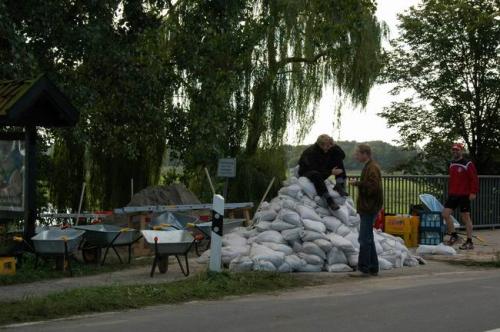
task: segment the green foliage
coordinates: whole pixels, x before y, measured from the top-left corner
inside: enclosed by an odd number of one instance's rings
[[[471,157],[476,163],[480,173],[487,174],[498,173],[500,150],[497,140],[500,128],[500,75],[498,68],[500,53],[500,22],[497,17],[500,7],[497,0],[427,0],[417,7],[412,7],[408,13],[400,16],[402,36],[393,42],[394,51],[390,52],[388,65],[385,73],[387,82],[395,83],[394,95],[406,89],[414,92],[412,96],[402,101],[395,102],[380,114],[388,120],[389,125],[398,127],[404,143],[409,147],[421,142],[429,143],[425,151],[426,159],[444,159],[443,150],[448,150],[450,141],[459,140],[465,142]],[[447,145],[444,149],[435,148],[437,143]]]
[[[404,167],[417,156],[417,150],[408,150],[380,141],[373,141],[371,142],[367,142],[372,148],[374,158],[380,165],[384,172],[400,171],[407,168]],[[347,170],[362,170],[363,165],[356,161],[353,156],[358,143],[354,141],[338,141],[337,144],[343,149],[346,154],[344,165]],[[309,146],[300,145],[302,146],[285,146],[287,157],[287,167],[290,168],[296,166],[303,150]]]

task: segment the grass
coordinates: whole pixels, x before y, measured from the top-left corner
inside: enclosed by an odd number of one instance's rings
[[[0,325],[30,321],[53,319],[75,315],[107,311],[133,309],[154,305],[179,303],[194,300],[213,300],[232,295],[240,295],[273,291],[312,285],[313,282],[287,274],[257,272],[239,273],[231,273],[227,272],[217,273],[204,272],[183,280],[164,284],[144,285],[119,285],[100,287],[83,288],[65,291],[38,298],[29,298],[21,301],[2,303],[2,310],[0,310]]]
[[[16,274],[11,276],[7,275],[0,276],[0,286],[35,282],[43,280],[63,278],[69,276],[69,271],[59,271],[55,269],[55,261],[49,259],[46,263],[40,260],[37,268],[35,268],[35,258],[31,255],[25,256],[25,258],[21,267],[17,269]],[[71,265],[74,277],[93,275],[117,271],[151,264],[153,258],[147,257],[139,259],[132,259],[131,264],[120,264],[115,257],[109,257],[104,265],[86,264],[82,262],[72,261]],[[122,259],[126,260],[128,258],[122,255]]]

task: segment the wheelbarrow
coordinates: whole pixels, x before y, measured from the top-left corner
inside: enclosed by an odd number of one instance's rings
[[[147,244],[153,249],[155,254],[150,274],[152,278],[157,266],[160,273],[166,273],[168,270],[168,262],[169,256],[175,256],[182,272],[186,276],[188,276],[190,272],[189,270],[188,253],[195,241],[195,240],[191,233],[185,230],[160,231],[158,230],[142,230],[141,232]],[[183,266],[179,257],[180,256],[184,256],[185,260],[185,269]]]
[[[72,277],[72,273],[70,259],[74,257],[74,252],[78,249],[85,231],[73,229],[51,229],[43,231],[31,238],[36,256],[35,269],[38,265],[38,258],[55,257],[56,261],[56,268],[63,270],[67,267]]]
[[[123,228],[115,225],[97,224],[91,225],[83,225],[75,226],[72,228],[85,231],[84,240],[81,247],[83,260],[87,263],[92,263],[100,261],[103,247],[105,250],[104,256],[101,262],[102,266],[105,262],[109,249],[113,249],[121,264],[123,262],[115,247],[128,246],[128,263],[131,262],[132,245],[139,240],[142,236],[139,231],[131,228]]]

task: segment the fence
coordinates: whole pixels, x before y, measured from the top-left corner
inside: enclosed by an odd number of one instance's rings
[[[387,213],[391,213],[400,214],[409,213],[410,205],[420,204],[419,195],[425,193],[434,195],[442,204],[446,200],[448,187],[448,176],[419,175],[388,175],[383,177],[384,201],[384,208]],[[479,176],[479,186],[480,190],[477,196],[476,200],[472,201],[471,208],[471,217],[476,228],[488,228],[500,226],[500,176],[484,176]],[[357,191],[350,185],[348,192],[356,199]],[[459,212],[455,210],[455,217],[459,218]],[[350,178],[359,179],[359,176],[353,176]]]

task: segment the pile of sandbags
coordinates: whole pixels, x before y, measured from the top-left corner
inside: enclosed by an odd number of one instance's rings
[[[340,207],[339,210],[330,212],[324,200],[317,196],[316,191],[312,183],[305,177],[297,178],[293,177],[284,183],[284,187],[279,190],[279,195],[269,202],[264,202],[256,214],[254,226],[247,228],[237,228],[231,233],[223,235],[222,262],[234,271],[248,271],[252,270],[290,272],[317,272],[321,271],[336,272],[352,271],[357,265],[359,250],[358,240],[360,217],[351,198],[342,197],[333,189],[334,185],[329,180],[325,181],[330,195]],[[380,268],[384,270],[406,266],[415,266],[419,264],[418,259],[410,254],[402,239],[374,229],[374,237]],[[207,251],[199,258],[199,262],[207,262],[211,252]]]

